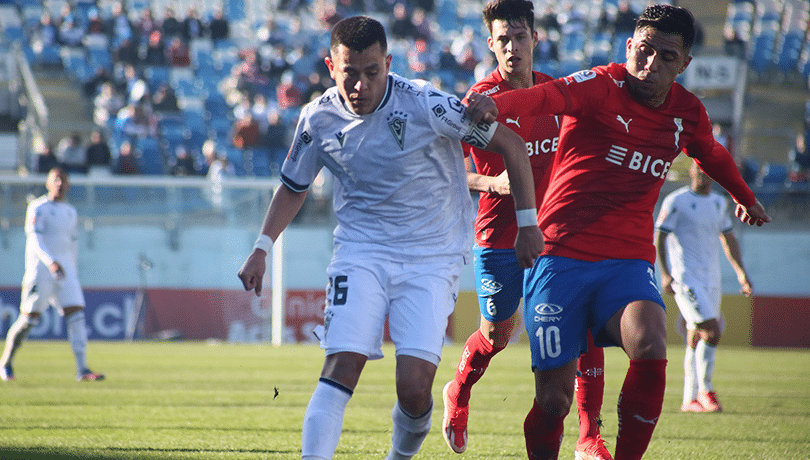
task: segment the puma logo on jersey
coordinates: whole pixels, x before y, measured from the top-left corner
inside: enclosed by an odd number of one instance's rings
[[[508,118],[506,120],[506,124],[511,123],[515,124],[518,128],[520,128],[519,119],[519,117],[518,117],[514,119]]]
[[[626,121],[624,120],[621,115],[617,115],[617,120],[622,123],[625,127],[627,132],[629,133],[629,124],[632,120],[633,119],[629,119]]]

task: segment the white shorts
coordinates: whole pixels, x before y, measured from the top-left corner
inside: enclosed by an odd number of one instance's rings
[[[462,264],[460,257],[458,262],[396,263],[380,257],[353,254],[350,258],[334,258],[327,269],[329,283],[326,293],[326,306],[324,314],[324,333],[321,339],[321,347],[325,349],[327,355],[339,352],[356,352],[371,359],[383,358],[381,347],[383,342],[386,316],[389,321],[389,332],[396,349],[396,354],[413,356],[439,365],[449,315],[453,312],[459,289],[459,283]]]
[[[711,319],[720,319],[721,289],[719,285],[713,287],[685,281],[683,282],[674,283],[675,299],[681,313],[686,322],[687,329],[694,329],[695,325],[702,323]]]
[[[62,308],[76,306],[85,307],[85,299],[77,275],[67,274],[62,279],[56,279],[48,270],[39,270],[32,280],[24,279],[22,285],[22,291],[20,309],[21,313],[40,313],[47,309],[49,304],[53,305],[62,315]]]

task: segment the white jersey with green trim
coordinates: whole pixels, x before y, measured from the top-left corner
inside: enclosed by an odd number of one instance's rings
[[[306,191],[323,166],[334,175],[333,202],[338,224],[334,232],[335,250],[376,251],[390,255],[393,260],[412,261],[420,257],[463,257],[469,259],[473,213],[460,140],[486,147],[496,127],[483,124],[474,125],[465,116],[465,108],[457,97],[436,89],[426,82],[409,80],[390,73],[384,98],[374,112],[359,116],[347,108],[335,86],[327,90],[321,98],[311,102],[303,108],[296,130],[294,142],[281,170],[282,183],[296,192]]]
[[[77,229],[78,219],[76,209],[69,203],[52,201],[46,196],[42,196],[29,203],[26,214],[25,231],[27,237],[26,244],[26,260],[25,277],[34,277],[38,269],[48,271],[47,266],[54,261],[58,262],[62,267],[66,275],[76,276],[77,270],[78,244],[77,245],[78,233]]]
[[[719,286],[721,282],[720,259],[720,234],[733,231],[733,224],[727,208],[727,199],[712,190],[708,196],[694,193],[688,185],[671,192],[663,201],[656,225],[659,231],[668,234],[666,239],[668,258],[673,278],[678,282],[697,283],[703,286]]]

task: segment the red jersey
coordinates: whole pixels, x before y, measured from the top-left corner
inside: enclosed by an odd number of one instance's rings
[[[516,132],[525,141],[532,168],[535,186],[536,204],[540,205],[548,183],[549,172],[553,157],[557,150],[557,144],[560,128],[557,116],[530,114],[524,109],[525,105],[519,104],[508,118],[501,113],[496,120]],[[493,193],[479,192],[478,211],[475,223],[475,242],[482,247],[500,249],[513,249],[517,233],[517,228],[513,197]],[[477,174],[489,176],[496,176],[506,170],[502,155],[475,148],[463,143],[464,155],[471,155]],[[470,91],[492,96],[513,90],[497,69],[471,87]],[[538,84],[553,80],[550,76],[534,71],[534,83]]]
[[[557,153],[552,169],[549,186],[537,219],[547,242],[543,255],[554,255],[588,261],[612,259],[642,259],[654,264],[655,259],[653,211],[662,185],[672,162],[682,150],[687,150],[705,172],[731,193],[735,200],[747,207],[755,203],[754,196],[741,177],[729,152],[714,140],[708,114],[699,99],[676,82],[673,86],[665,102],[655,109],[642,106],[630,96],[625,83],[627,72],[624,65],[616,63],[584,71],[532,88],[494,96],[501,117],[513,117],[518,114],[564,114]]]

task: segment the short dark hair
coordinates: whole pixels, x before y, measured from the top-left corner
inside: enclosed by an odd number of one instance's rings
[[[667,34],[675,34],[681,36],[683,41],[683,49],[688,52],[691,48],[694,42],[695,34],[695,25],[694,18],[691,12],[683,8],[665,4],[659,4],[647,7],[641,14],[637,20],[635,30],[641,30],[645,28],[650,27]]]
[[[483,19],[486,26],[490,33],[492,32],[492,23],[496,20],[504,20],[508,22],[521,22],[525,21],[530,31],[534,32],[534,6],[532,1],[522,0],[493,0],[485,5],[483,12]]]
[[[376,43],[379,43],[383,53],[387,53],[387,42],[384,26],[378,21],[366,16],[356,16],[342,19],[333,27],[331,35],[330,51],[334,53],[339,46],[343,45],[354,51],[361,52],[365,50]]]

